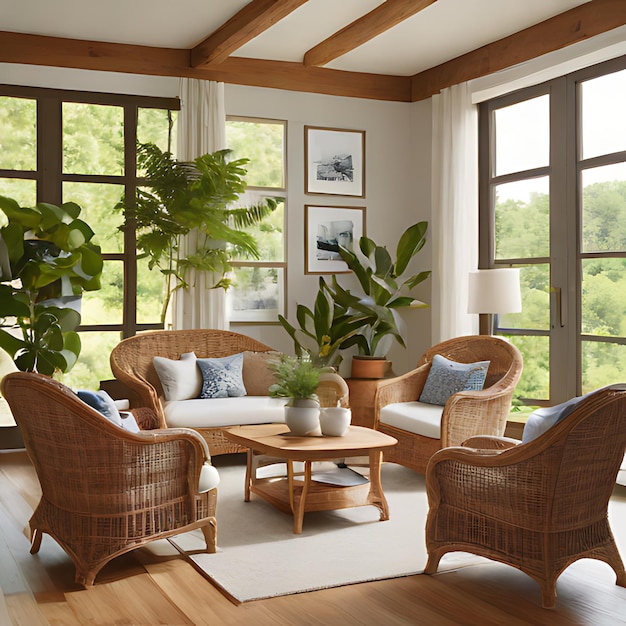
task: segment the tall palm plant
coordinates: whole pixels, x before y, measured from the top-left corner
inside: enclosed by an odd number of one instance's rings
[[[276,208],[276,201],[270,198],[249,207],[236,207],[239,196],[245,191],[246,159],[228,160],[229,150],[221,150],[203,155],[190,162],[177,161],[170,152],[164,152],[152,143],[138,145],[138,166],[145,171],[146,187],[138,188],[134,199],[121,201],[117,208],[125,210],[125,224],[134,222],[137,233],[137,247],[143,257],[147,257],[150,270],[156,266],[166,277],[166,296],[162,313],[164,319],[171,295],[176,289],[189,287],[186,277],[189,268],[217,275],[213,288],[228,288],[230,281],[226,275],[232,268],[230,261],[233,257],[259,259],[259,254],[256,239],[243,229],[261,221]],[[183,248],[183,238],[194,231],[198,239],[195,249],[188,253]]]

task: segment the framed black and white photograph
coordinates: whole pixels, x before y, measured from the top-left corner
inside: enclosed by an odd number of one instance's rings
[[[365,207],[337,207],[305,205],[305,274],[326,274],[347,273],[351,271],[341,257],[339,251],[339,245],[351,249],[358,244],[359,238],[365,234]]]
[[[354,196],[355,197],[365,197],[365,131],[324,128],[309,126],[305,126],[305,193],[310,194]]]

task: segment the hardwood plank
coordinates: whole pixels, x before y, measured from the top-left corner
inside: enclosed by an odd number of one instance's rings
[[[79,591],[66,594],[68,604],[82,623],[97,624],[162,624],[173,625],[192,624],[177,606],[173,604],[160,591],[150,576],[145,572],[135,576],[125,576],[123,579],[106,583],[97,584],[87,592]]]
[[[447,87],[496,72],[595,36],[626,24],[626,8],[624,0],[593,0],[552,18],[413,76],[411,100],[416,101],[428,98]]]
[[[303,62],[305,66],[322,66],[356,48],[434,3],[437,0],[387,0],[373,10],[337,32],[305,53]]]
[[[211,35],[191,50],[191,66],[200,67],[211,62],[219,63],[226,59],[230,54],[308,1],[309,0],[252,0]]]
[[[18,593],[20,594],[9,595],[4,597],[6,607],[6,611],[9,616],[9,622],[1,621],[2,624],[12,624],[16,626],[22,625],[27,626],[35,626],[40,625],[45,626],[49,626],[49,622],[42,613],[34,597],[29,593]],[[4,612],[0,610],[0,620]]]

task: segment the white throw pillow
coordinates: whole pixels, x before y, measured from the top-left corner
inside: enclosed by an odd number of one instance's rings
[[[166,400],[185,400],[198,397],[202,388],[202,377],[196,365],[196,356],[194,352],[181,354],[180,360],[175,360],[157,356],[153,357],[153,363],[163,389],[164,395]]]

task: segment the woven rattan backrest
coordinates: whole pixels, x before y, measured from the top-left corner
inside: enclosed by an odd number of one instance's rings
[[[123,340],[111,352],[111,366],[114,375],[119,378],[120,371],[128,375],[149,382],[162,396],[162,387],[152,363],[154,355],[178,360],[183,353],[194,352],[198,358],[219,358],[245,351],[266,352],[274,349],[250,337],[235,332],[213,329],[158,331],[145,333]]]
[[[451,339],[431,347],[418,361],[417,367],[432,362],[434,355],[438,354],[456,362],[467,363],[486,360],[490,362],[484,387],[488,388],[502,380],[507,375],[517,379],[521,373],[523,365],[522,355],[516,347],[508,341],[494,336],[480,335],[464,336]]]
[[[536,455],[536,460],[545,480],[553,481],[552,520],[553,526],[564,528],[592,523],[604,519],[607,507],[626,448],[626,383],[598,390],[585,398],[569,416],[528,445],[530,453],[532,443],[542,450]]]
[[[39,479],[44,497],[62,510],[95,512],[99,506],[106,508],[106,497],[120,497],[115,492],[115,467],[121,467],[126,455],[131,455],[131,446],[123,440],[124,432],[82,401],[69,389],[59,382],[45,376],[34,373],[14,372],[5,376],[2,381],[2,392],[10,406],[12,413],[24,439],[25,445]]]

